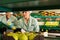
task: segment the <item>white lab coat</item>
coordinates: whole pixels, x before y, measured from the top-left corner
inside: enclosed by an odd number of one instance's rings
[[[30,16],[30,18],[27,25],[26,22],[25,24],[24,18],[20,18],[22,19],[18,20],[17,27],[20,28],[21,28],[28,32],[32,31],[37,32],[39,32],[39,28],[38,21],[34,18]]]

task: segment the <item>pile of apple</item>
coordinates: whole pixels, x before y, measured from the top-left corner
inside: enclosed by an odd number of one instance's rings
[[[59,22],[55,21],[56,22],[51,22],[47,21],[45,25],[48,26],[58,26],[59,24]]]
[[[7,34],[7,36],[11,36],[16,40],[34,40],[34,38],[35,38],[37,34],[36,33],[32,33],[31,31],[31,33],[27,32],[23,33],[21,32],[17,32],[15,33],[11,32]]]

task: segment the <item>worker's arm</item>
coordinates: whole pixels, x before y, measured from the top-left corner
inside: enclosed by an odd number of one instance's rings
[[[35,32],[39,32],[39,28],[40,30],[38,23],[38,22],[35,18],[34,26],[34,30]]]

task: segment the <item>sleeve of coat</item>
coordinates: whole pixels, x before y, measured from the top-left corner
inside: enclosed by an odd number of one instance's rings
[[[20,20],[18,20],[16,24],[17,28],[22,28],[22,21]]]
[[[40,28],[39,29],[38,21],[35,19],[34,26],[36,27],[34,28],[35,32],[39,32]]]

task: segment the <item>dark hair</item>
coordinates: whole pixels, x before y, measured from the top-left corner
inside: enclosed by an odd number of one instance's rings
[[[22,11],[22,13],[26,12],[26,11]],[[28,10],[27,10],[28,11]]]
[[[23,14],[25,11],[22,11]]]
[[[10,12],[8,11],[9,12],[4,12],[6,13]]]

